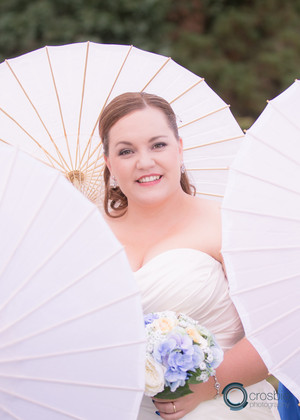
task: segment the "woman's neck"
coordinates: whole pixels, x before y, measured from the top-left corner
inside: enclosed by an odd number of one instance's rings
[[[158,204],[148,205],[140,205],[137,203],[129,203],[127,211],[124,217],[128,223],[133,223],[140,226],[144,226],[146,225],[153,226],[165,223],[168,224],[174,220],[178,219],[183,213],[185,207],[189,204],[192,197],[184,192],[181,189],[178,193],[171,196],[169,198]]]

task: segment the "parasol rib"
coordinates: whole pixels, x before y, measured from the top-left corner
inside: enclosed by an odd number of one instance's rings
[[[15,248],[12,253],[9,257],[4,265],[2,270],[0,273],[0,278],[4,274],[6,270],[13,258],[17,250],[24,240],[29,231],[31,227],[34,223],[37,215],[41,210],[45,204],[47,200],[48,194],[52,191],[58,180],[60,174],[58,173],[54,179],[54,180],[50,186],[46,196],[44,198],[40,204],[40,206],[33,215],[21,237],[15,247]],[[3,310],[10,301],[19,291],[19,289],[18,289],[8,298],[6,302],[3,303],[0,307],[0,312]],[[6,187],[6,189],[8,185],[8,181]]]
[[[58,162],[39,142],[28,132],[26,131],[24,127],[23,127],[10,115],[4,110],[1,108],[0,107],[0,111],[4,114],[16,124],[32,141],[44,152],[52,167],[54,167],[53,162],[51,161],[53,161],[60,167],[64,170],[65,169],[62,163]],[[5,141],[1,139],[4,143],[10,144]]]
[[[68,166],[56,144],[53,139],[50,133],[42,119],[37,109],[31,100],[28,94],[14,71],[8,61],[9,60],[5,60],[5,62],[13,75],[24,94],[27,99],[34,110],[37,116],[49,137],[50,140],[53,145],[54,146],[60,160],[61,160],[61,165],[63,161],[68,169]],[[46,154],[52,158],[51,154],[46,151],[39,143],[39,142],[32,137],[23,127],[12,118],[11,118],[19,127],[23,129],[23,130]]]
[[[53,84],[57,100],[62,124],[63,128],[64,135],[66,142],[67,148],[71,166],[71,170],[73,171],[74,169],[70,151],[68,139],[64,121],[60,100],[56,84],[53,70],[50,58],[49,52],[47,46],[45,48],[49,65],[52,79]],[[68,167],[69,171],[70,171],[69,165]]]
[[[91,310],[83,313],[72,318],[67,319],[59,323],[53,325],[45,329],[37,331],[33,333],[19,339],[6,344],[0,346],[0,350],[13,346],[19,343],[46,333],[60,327],[91,315],[101,311],[107,308],[118,304],[121,302],[132,299],[132,298],[140,295],[140,291],[136,291],[128,294],[98,307]]]
[[[299,131],[300,131],[300,127],[299,125],[294,122],[296,121],[291,120],[288,116],[277,108],[274,104],[274,100],[270,100],[272,101],[267,101],[269,106],[271,106],[275,112],[283,117],[288,123]],[[298,161],[297,162],[299,165],[300,163],[299,161]]]
[[[290,188],[286,186],[281,185],[275,182],[270,181],[255,175],[247,172],[238,168],[236,168],[233,166],[232,165],[231,169],[236,172],[246,176],[250,178],[258,180],[266,184],[271,185],[284,190],[292,193],[298,195],[300,195],[300,191],[295,190]]]
[[[231,105],[226,105],[218,109],[212,111],[193,120],[182,125],[178,127],[179,130],[198,121],[205,118],[222,111],[229,108],[230,106]]]
[[[268,327],[273,325],[285,318],[289,315],[294,313],[300,310],[300,305],[299,305],[289,311],[282,314],[277,317],[273,317],[272,320],[262,325],[258,328],[257,329],[252,331],[251,333],[247,334],[247,337],[253,337],[258,333],[264,330]]]
[[[187,151],[203,147],[210,146],[215,144],[219,144],[224,142],[236,140],[244,138],[244,135],[240,135],[240,136],[233,137],[224,139],[218,140],[211,142],[205,143],[198,145],[187,147],[182,150]],[[188,124],[190,124],[189,122]]]
[[[199,85],[199,84],[205,80],[204,78],[200,78],[196,83],[191,86],[179,95],[169,102],[171,104],[172,104],[179,99],[189,92],[194,88]]]
[[[90,187],[90,184],[89,187],[91,188],[92,188],[92,195],[93,193],[92,198],[93,196],[92,200],[97,198],[96,197],[99,195],[100,192],[96,187],[99,180],[103,173],[103,169],[98,175],[96,179],[94,179],[91,187]]]
[[[230,168],[228,167],[209,167],[205,168],[186,168],[186,171],[198,171],[215,170],[227,170]]]
[[[104,166],[104,162],[102,161],[98,161],[95,159],[94,161],[89,164],[86,164],[85,167],[86,167],[85,172],[86,173],[92,172],[93,174],[94,167],[93,169],[93,165],[97,164],[99,166],[95,167],[98,169],[99,168],[103,168]]]
[[[4,303],[0,307],[0,313],[7,305],[16,295],[22,291],[22,290],[39,271],[52,259],[65,244],[69,241],[79,228],[94,212],[98,212],[98,208],[94,207],[84,217],[73,230],[69,234],[54,250],[36,269],[23,283],[21,283],[20,287],[15,290]],[[0,275],[3,275],[3,273],[7,268],[13,256],[25,238],[28,233],[31,226],[35,221],[36,216],[40,210],[46,203],[48,195],[46,195],[39,208],[35,213],[31,219],[30,222],[10,257]],[[51,191],[54,187],[59,178],[60,173],[57,175],[53,183],[52,183],[49,191]]]
[[[103,105],[98,117],[92,131],[80,162],[80,166],[82,165],[82,161],[86,153],[88,147],[90,147],[92,138],[97,127],[102,113],[110,97],[115,86],[127,60],[130,53],[133,47],[132,45],[131,45],[128,50],[124,59],[122,63],[110,90],[109,93],[106,98]],[[87,157],[86,161],[87,163],[90,159],[95,153],[101,145],[102,144],[101,139],[98,145],[97,145],[92,153],[89,152],[88,159]]]
[[[74,381],[66,381],[54,379],[50,379],[34,377],[30,377],[18,375],[5,375],[0,373],[0,377],[4,378],[31,381],[43,382],[56,384],[61,385],[70,385],[82,387],[86,387],[100,389],[104,389],[121,390],[133,392],[143,392],[144,388],[133,387],[129,387],[118,385],[99,384],[78,382]]]
[[[75,158],[75,168],[77,168],[77,161],[78,159],[80,163],[80,135],[81,123],[83,106],[85,90],[88,61],[89,51],[90,42],[89,41],[87,42],[86,53],[85,62],[83,80],[82,90],[80,108],[79,119],[78,123],[77,142]]]
[[[157,76],[165,67],[169,62],[171,59],[169,56],[163,64],[150,79],[146,84],[141,90],[141,92],[145,92],[144,91],[151,83]]]
[[[0,414],[1,412],[1,411],[7,414],[12,418],[16,420],[23,420],[19,417],[18,417],[13,413],[9,410],[5,408],[1,405],[0,406]]]
[[[270,282],[263,283],[258,285],[241,289],[237,291],[231,292],[231,296],[234,296],[250,292],[266,287],[271,286],[275,284],[297,278],[300,278],[300,273],[298,274],[273,280]]]
[[[22,400],[28,403],[42,407],[52,411],[63,415],[75,420],[86,420],[82,418],[75,416],[71,414],[48,405],[22,396],[13,392],[0,388],[0,392],[1,392],[12,397],[12,396]]]
[[[121,246],[111,254],[97,263],[94,267],[90,268],[87,272],[50,296],[48,298],[41,302],[36,306],[31,309],[31,310],[15,320],[11,324],[7,324],[5,327],[0,330],[0,334],[24,320],[38,310],[53,300],[67,291],[71,288],[79,283],[96,270],[111,259],[124,250]],[[25,284],[27,285],[36,273],[34,273],[30,278],[26,280]],[[21,286],[20,290],[23,290],[24,285]],[[18,295],[19,290],[17,290],[15,295]]]
[[[300,352],[300,347],[298,347],[286,357],[282,359],[279,363],[272,368],[272,372],[275,374],[279,369],[284,364],[291,359]]]
[[[290,161],[296,164],[296,165],[300,165],[300,164],[299,160],[294,159],[293,157],[288,155],[283,151],[278,149],[271,144],[258,137],[254,135],[250,132],[248,133],[247,131],[247,136],[253,138],[259,142],[260,142],[270,149],[274,151],[280,155],[280,156],[284,156],[286,158]]]
[[[117,348],[124,347],[128,347],[135,346],[141,344],[145,344],[147,340],[143,340],[124,342],[105,346],[73,350],[57,353],[52,353],[40,355],[36,355],[11,359],[4,359],[0,360],[0,364],[20,362],[31,360],[36,360],[52,358],[69,355],[82,354],[96,352],[104,350],[104,351]]]
[[[5,180],[3,182],[3,186],[2,195],[0,198],[0,206],[1,204],[1,203],[4,199],[8,188],[10,179],[13,172],[14,166],[15,165],[18,154],[18,149],[15,149],[12,157],[10,166],[7,171],[7,175]]]
[[[253,211],[241,209],[234,209],[224,205],[222,205],[222,209],[227,211],[235,213],[239,213],[247,215],[253,215],[261,217],[268,217],[277,219],[282,220],[292,221],[299,222],[300,224],[300,219],[295,218],[291,217],[287,217],[279,215],[269,214],[261,213]]]
[[[283,246],[279,247],[266,247],[246,248],[226,248],[226,252],[230,253],[233,252],[238,253],[249,252],[253,252],[260,251],[258,252],[265,251],[270,251],[268,250],[275,251],[289,250],[296,249],[300,249],[300,246]]]
[[[98,155],[97,155],[93,170],[92,171],[92,176],[90,178],[89,182],[87,186],[87,188],[93,190],[97,188],[97,186],[96,181],[93,182],[91,181],[94,174],[96,170],[96,166],[98,161],[99,161],[101,155],[102,149],[103,151],[102,145],[101,145],[98,150]]]
[[[214,197],[218,197],[222,198],[223,196],[224,195],[211,193],[206,192],[196,191],[196,194],[201,195],[205,195]]]

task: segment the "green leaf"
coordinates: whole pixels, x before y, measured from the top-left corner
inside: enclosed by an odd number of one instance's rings
[[[204,382],[202,380],[200,381],[196,379],[196,378],[200,376],[202,371],[200,370],[202,369],[198,368],[194,371],[196,372],[192,372],[191,375],[188,380],[188,384],[196,384]]]
[[[185,383],[185,385],[177,388],[176,391],[172,392],[170,388],[171,387],[166,387],[163,391],[155,395],[155,398],[162,399],[173,399],[173,400],[192,393],[194,392],[190,390],[188,383]]]

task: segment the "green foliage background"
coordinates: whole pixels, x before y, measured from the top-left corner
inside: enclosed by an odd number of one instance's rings
[[[231,109],[242,125],[246,129],[265,107],[267,99],[271,99],[289,86],[299,76],[300,62],[300,0],[218,0],[0,0],[0,61],[13,57],[46,45],[56,45],[89,40],[104,43],[132,44],[136,47],[172,57],[177,62],[200,76],[205,77],[207,82],[226,102],[231,104]]]

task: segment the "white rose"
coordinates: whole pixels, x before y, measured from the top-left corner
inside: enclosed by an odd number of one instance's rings
[[[155,360],[151,355],[147,354],[146,357],[146,363],[145,382],[146,380],[145,389],[145,395],[152,397],[164,389],[164,374],[167,369],[157,362]]]

